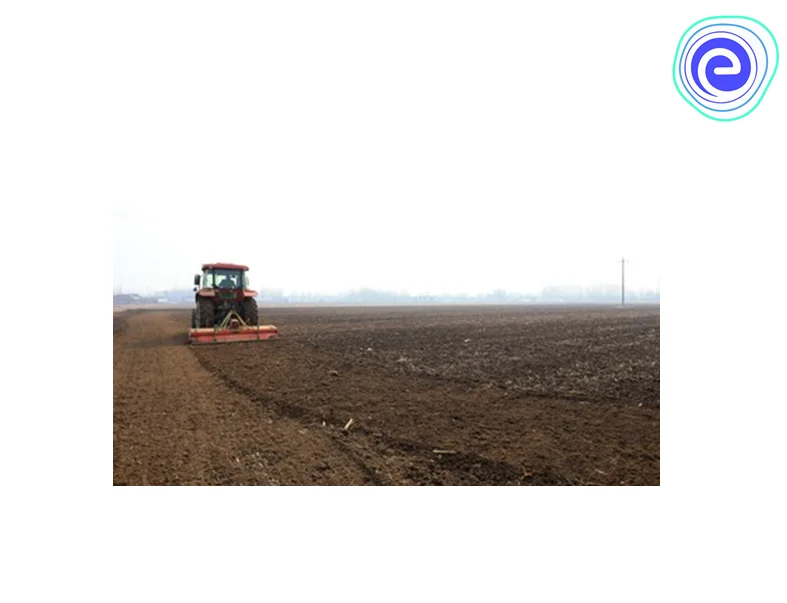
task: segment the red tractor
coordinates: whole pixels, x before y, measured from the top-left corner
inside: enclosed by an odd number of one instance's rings
[[[259,325],[258,310],[256,299],[257,292],[248,288],[247,266],[225,263],[216,263],[202,265],[202,274],[194,275],[194,286],[196,307],[193,311],[189,339],[190,343],[212,343],[266,339],[279,336],[276,327],[269,325]]]

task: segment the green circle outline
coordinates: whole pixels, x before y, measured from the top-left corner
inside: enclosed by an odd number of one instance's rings
[[[759,105],[765,96],[770,85],[778,69],[779,57],[779,52],[778,45],[775,38],[769,28],[761,22],[753,18],[744,16],[738,16],[727,15],[723,16],[717,16],[707,17],[697,21],[684,31],[679,41],[676,51],[673,63],[672,76],[673,82],[680,96],[693,108],[702,115],[709,119],[725,122],[739,120],[753,112]],[[685,96],[678,85],[675,75],[679,52],[683,41],[689,31],[699,24],[706,21],[716,19],[742,19],[754,22],[764,29],[770,36],[774,44],[776,51],[773,71],[760,97],[754,106],[748,111],[740,116],[729,118],[722,118],[709,115],[700,109]]]

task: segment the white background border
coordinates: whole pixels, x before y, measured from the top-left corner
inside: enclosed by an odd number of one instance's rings
[[[108,300],[112,271],[110,213],[115,194],[136,177],[116,162],[123,154],[125,107],[105,76],[112,31],[127,22],[124,7],[102,3],[4,4],[0,18],[5,109],[2,118],[3,259],[28,266],[58,266],[31,302],[4,304],[5,379],[1,441],[6,492],[4,592],[7,600],[236,600],[244,596],[274,600],[510,600],[529,596],[539,600],[769,600],[782,591],[784,520],[781,478],[784,455],[784,225],[782,220],[786,94],[778,75],[759,110],[741,122],[718,124],[695,114],[676,96],[669,74],[678,37],[689,22],[730,8],[723,3],[683,1],[639,11],[630,3],[608,3],[593,10],[639,28],[663,28],[664,94],[649,112],[668,112],[685,127],[686,140],[665,151],[664,170],[653,179],[671,178],[686,195],[652,208],[664,230],[662,405],[662,487],[637,489],[148,489],[111,487],[111,359]],[[704,148],[728,148],[748,182],[724,181],[730,195],[704,202],[678,149],[699,140]],[[778,38],[787,32],[784,2],[746,2],[746,10],[767,24]],[[75,289],[70,267],[90,263],[101,278]],[[158,3],[135,3],[155,21]],[[213,10],[251,10],[249,5],[210,5]],[[720,294],[718,282],[735,283]]]

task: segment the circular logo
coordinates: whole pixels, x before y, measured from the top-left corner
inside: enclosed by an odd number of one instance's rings
[[[750,18],[749,17],[711,17],[694,23],[682,36],[676,52],[673,70],[673,79],[680,95],[699,112],[713,119],[727,121],[738,119],[747,115],[759,105],[775,73],[778,62],[778,48],[771,32],[760,22]]]

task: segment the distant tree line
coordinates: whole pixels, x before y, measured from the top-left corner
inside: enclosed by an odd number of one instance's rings
[[[271,305],[299,304],[384,305],[411,304],[515,304],[538,303],[620,303],[620,285],[603,285],[583,287],[570,286],[547,286],[538,293],[526,294],[506,291],[501,289],[480,295],[458,294],[423,295],[364,288],[340,294],[296,293],[273,289],[261,289],[257,297],[258,302]],[[190,289],[157,292],[144,296],[132,293],[113,295],[114,305],[167,303],[193,304],[194,292]],[[660,293],[655,290],[634,289],[626,291],[626,301],[632,303],[660,303]]]

